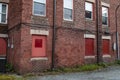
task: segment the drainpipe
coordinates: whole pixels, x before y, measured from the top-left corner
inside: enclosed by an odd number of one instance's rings
[[[98,16],[97,18],[98,14],[98,1],[96,0],[96,26],[97,34],[96,38],[97,38],[96,40],[97,44],[97,63],[99,63],[99,55],[98,46],[98,33],[99,35],[98,28],[99,30],[98,25]]]
[[[101,35],[99,25],[100,27],[99,23],[100,25],[99,21],[100,23],[100,17],[99,19],[100,15],[99,8],[100,1],[98,0],[96,0],[96,31],[97,31],[96,35],[96,39],[97,51],[97,63],[98,65],[101,61],[102,62],[101,48]]]
[[[119,60],[119,37],[118,28],[118,24],[117,20],[118,22],[117,17],[117,12],[120,6],[120,4],[119,4],[116,9],[115,11],[115,15],[116,21],[115,19],[116,25],[116,48],[117,60]]]
[[[52,41],[52,57],[51,70],[54,70],[54,60],[55,48],[55,42],[56,36],[55,38],[56,34],[56,0],[53,0],[53,28]]]

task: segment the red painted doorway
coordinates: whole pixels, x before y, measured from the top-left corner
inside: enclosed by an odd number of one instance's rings
[[[6,52],[7,45],[6,40],[4,38],[0,38],[0,72],[5,72],[6,70],[5,71],[6,67],[5,68],[6,61],[6,54],[7,50]]]
[[[94,56],[94,39],[90,38],[86,38],[85,41],[85,56]]]
[[[6,56],[6,46],[7,48],[6,43],[5,39],[1,38],[0,39],[0,56]]]

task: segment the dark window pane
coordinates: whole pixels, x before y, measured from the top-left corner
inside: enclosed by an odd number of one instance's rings
[[[6,21],[6,14],[2,14],[1,21],[1,22],[5,23]]]
[[[72,20],[72,9],[70,9],[64,8],[64,19],[67,19]]]
[[[35,42],[35,48],[42,48],[43,45],[41,44],[43,43],[42,39],[36,39]]]
[[[34,2],[34,14],[43,15],[45,15],[45,4],[41,3]]]
[[[90,18],[91,20],[92,16],[92,12],[88,11],[85,12],[85,17],[88,18]]]
[[[2,7],[2,13],[6,13],[6,5],[3,4]]]
[[[108,25],[108,17],[104,17],[103,15],[102,20],[102,24],[107,25]]]

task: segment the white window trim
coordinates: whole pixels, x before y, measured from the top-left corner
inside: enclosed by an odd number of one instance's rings
[[[111,40],[111,36],[102,36],[102,40],[103,39]]]
[[[84,34],[84,38],[91,38],[95,39],[95,35],[91,34]]]
[[[35,14],[34,13],[34,0],[33,1],[33,5],[32,14],[35,16],[41,16],[46,17],[46,8],[47,8],[46,4],[46,0],[45,1],[45,15]],[[38,1],[38,3],[39,3],[39,2]]]
[[[0,37],[5,38],[9,37],[8,36],[8,34],[0,34]]]
[[[64,0],[63,1],[63,19],[66,21],[73,21],[74,15],[73,16],[73,11],[74,5],[73,0],[72,1],[72,19],[65,19],[64,16]],[[68,7],[68,9],[69,9],[69,8]]]
[[[6,22],[1,22],[0,20],[0,24],[7,24],[8,20],[8,4],[2,3],[0,3],[1,5],[4,4],[6,5]],[[1,12],[1,14],[2,14],[2,13]],[[2,19],[2,18],[1,17],[1,19]]]
[[[95,3],[95,0],[85,0],[89,2]]]
[[[83,57],[86,59],[90,59],[91,57],[91,59],[96,57],[94,56],[87,56]]]
[[[86,2],[92,4],[92,11],[91,18],[86,18],[86,16],[84,17],[88,20],[93,20],[93,12],[94,14],[93,10],[94,12],[93,7],[93,2],[85,1],[86,4]],[[86,11],[86,10],[85,9],[85,11]],[[88,11],[88,10],[87,9],[87,11]]]
[[[4,57],[2,58],[0,58],[0,59],[5,60],[7,58]]]
[[[110,4],[103,2],[101,2],[102,7],[103,6],[110,7]]]
[[[107,25],[103,24],[101,25],[106,26],[110,25],[109,24],[109,7],[105,6],[102,6],[102,9],[104,7],[108,9],[108,14],[107,19],[108,17],[107,21]],[[103,18],[103,15],[102,16]],[[105,16],[104,15],[104,17],[105,17]]]
[[[40,57],[36,58],[32,58],[29,60],[33,61],[44,60],[48,60],[48,58],[46,57]]]
[[[37,30],[31,29],[30,32],[30,34],[43,35],[49,35],[49,31],[47,30]]]
[[[111,58],[111,55],[109,55],[105,54],[104,56],[103,54],[103,58]]]

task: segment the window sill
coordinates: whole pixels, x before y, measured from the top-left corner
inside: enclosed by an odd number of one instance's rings
[[[110,26],[106,25],[102,24],[103,27],[108,27]]]
[[[42,17],[46,17],[46,15],[41,15],[33,14],[32,16]]]
[[[6,55],[1,55],[0,57],[0,61],[2,58],[2,60],[6,59]]]
[[[46,57],[41,57],[37,58],[32,58],[29,60],[34,61],[45,60],[47,61],[49,59]]]
[[[103,55],[103,58],[111,58],[111,55]]]
[[[85,56],[85,59],[94,59],[96,57],[94,56]]]
[[[93,21],[92,17],[91,19],[89,18],[85,18],[87,22],[88,21]]]
[[[96,22],[92,19],[85,18],[86,23],[87,21],[90,22]]]
[[[73,20],[71,19],[62,19],[67,22],[68,21],[69,22],[73,22]]]
[[[6,23],[0,22],[0,24],[5,25],[7,25],[7,21]]]

